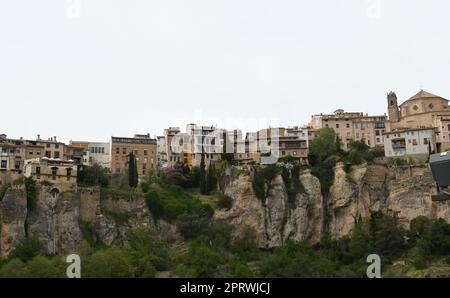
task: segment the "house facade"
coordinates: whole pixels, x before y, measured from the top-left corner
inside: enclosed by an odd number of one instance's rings
[[[399,158],[410,157],[420,161],[425,161],[428,157],[429,153],[436,150],[435,128],[412,128],[408,129],[400,129],[393,131],[384,133],[385,141],[384,145],[386,157],[393,158]]]
[[[369,147],[382,146],[384,145],[383,133],[386,132],[387,115],[373,116],[359,112],[346,112],[342,109],[338,109],[332,114],[322,114],[313,116],[309,125],[314,131],[326,127],[334,130],[341,141],[342,147],[345,151],[348,149],[349,140],[359,141],[363,140]]]
[[[128,166],[129,154],[133,152],[136,158],[138,173],[140,177],[147,175],[149,171],[156,168],[157,143],[156,139],[152,139],[149,134],[144,135],[136,135],[132,138],[128,137],[111,137],[111,170],[112,174],[125,173]]]

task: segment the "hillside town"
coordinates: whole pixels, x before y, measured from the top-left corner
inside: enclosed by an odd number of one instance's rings
[[[161,135],[139,134],[129,137],[112,136],[109,141],[72,141],[68,144],[58,141],[57,137],[43,138],[38,134],[34,141],[21,138],[11,138],[5,134],[0,134],[0,184],[10,183],[22,177],[32,177],[38,181],[49,181],[66,190],[76,187],[77,175],[80,167],[97,165],[107,169],[112,174],[124,173],[128,165],[128,157],[132,152],[136,158],[137,172],[140,177],[148,175],[150,171],[173,166],[178,163],[192,167],[199,166],[203,157],[206,166],[219,162],[225,152],[237,164],[267,164],[284,157],[289,157],[307,165],[309,143],[313,140],[317,131],[324,128],[329,128],[334,130],[343,150],[347,150],[350,140],[363,142],[370,148],[384,148],[385,158],[402,158],[424,163],[431,152],[444,152],[450,149],[450,117],[449,100],[422,90],[415,95],[399,104],[396,93],[392,92],[387,94],[387,115],[372,115],[361,112],[347,112],[339,108],[332,114],[317,114],[312,116],[310,122],[305,125],[262,129],[256,132],[248,132],[244,135],[240,129],[228,130],[224,128],[187,124],[184,132],[178,127],[168,127]]]

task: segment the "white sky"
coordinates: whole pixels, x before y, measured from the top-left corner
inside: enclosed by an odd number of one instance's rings
[[[450,67],[450,1],[374,0],[184,0],[0,0],[0,131],[12,137],[34,138],[39,133],[43,137],[57,136],[62,140],[108,140],[111,135],[128,136],[137,133],[161,134],[166,126],[181,126],[183,131],[187,121],[205,125],[218,124],[230,129],[240,126],[246,130],[261,128],[267,124],[288,126],[307,124],[312,114],[333,112],[337,108],[374,114],[384,114],[386,110],[386,93],[395,90],[401,102],[423,89],[450,99],[450,85],[448,71]]]

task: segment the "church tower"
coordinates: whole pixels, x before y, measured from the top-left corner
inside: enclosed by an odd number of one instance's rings
[[[392,122],[398,122],[400,117],[399,109],[398,107],[397,98],[396,94],[392,91],[387,95],[388,108],[388,112],[389,120]]]

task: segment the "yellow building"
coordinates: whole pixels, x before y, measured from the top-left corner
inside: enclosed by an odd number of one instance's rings
[[[44,157],[42,158],[38,158],[27,160],[25,161],[24,170],[24,177],[31,177],[39,182],[47,182],[51,184],[52,188],[60,192],[76,189],[77,181],[77,165],[72,161],[63,160]]]
[[[128,166],[129,153],[133,152],[136,158],[138,173],[139,176],[144,176],[148,174],[150,170],[156,168],[156,164],[157,144],[156,139],[151,139],[149,134],[144,135],[136,135],[132,138],[122,137],[112,137],[111,142],[111,173],[124,173]]]
[[[436,133],[435,137],[436,141],[436,150],[439,152],[450,149],[450,120],[450,115],[449,100],[422,90],[399,105],[398,105],[396,93],[391,92],[387,95],[387,99],[389,118],[389,131],[393,131],[418,128],[436,128]]]
[[[387,116],[383,115],[375,116],[370,116],[361,112],[346,112],[342,109],[338,109],[332,114],[322,114],[313,116],[309,125],[314,131],[325,127],[332,128],[340,139],[342,144],[343,149],[348,149],[348,144],[350,140],[354,140],[359,141],[363,140],[369,147],[382,146],[384,143],[383,134],[386,130],[386,126]]]

